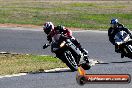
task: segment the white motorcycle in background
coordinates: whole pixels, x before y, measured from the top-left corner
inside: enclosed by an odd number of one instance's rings
[[[89,64],[88,56],[84,55],[75,44],[72,43],[71,39],[67,38],[61,34],[56,34],[52,39],[51,47],[51,51],[56,54],[56,57],[63,61],[72,71],[76,71],[77,70],[79,65],[80,65],[86,70],[90,69],[91,66]],[[48,48],[46,47],[50,45],[48,45],[44,45],[45,47],[43,48]]]
[[[115,44],[118,45],[118,46],[121,51],[121,53],[122,53],[126,56],[124,57],[132,58],[132,40],[129,35],[130,34],[128,34],[124,31],[123,30],[119,32],[115,35],[114,40],[115,38]]]

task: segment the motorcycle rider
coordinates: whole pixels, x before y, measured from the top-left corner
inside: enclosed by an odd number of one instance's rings
[[[115,44],[115,42],[114,38],[115,36],[118,32],[123,30],[124,31],[128,34],[129,34],[132,39],[132,35],[129,30],[130,29],[125,28],[124,25],[118,22],[118,19],[115,19],[115,18],[110,21],[111,26],[108,30],[108,34],[109,40],[113,45],[115,45],[115,52],[119,53],[120,51],[121,55],[121,59],[122,57],[123,59],[124,55],[119,48],[118,45]]]
[[[55,26],[54,25],[52,22],[46,22],[45,24],[44,22],[43,29],[44,31],[47,35],[47,39],[49,42],[50,44],[52,41],[52,37],[56,34],[62,34],[66,37],[71,39],[71,40],[80,50],[83,54],[87,56],[88,51],[86,51],[83,47],[82,49],[81,44],[76,40],[78,39],[75,39],[72,35],[72,31],[68,29],[61,25]]]

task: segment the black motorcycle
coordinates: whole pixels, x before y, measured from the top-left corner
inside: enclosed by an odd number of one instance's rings
[[[91,66],[89,64],[88,55],[82,53],[79,49],[71,40],[71,39],[66,37],[61,34],[59,34],[55,35],[52,39],[51,47],[51,51],[56,54],[56,57],[62,60],[72,71],[76,71],[77,70],[79,65],[80,65],[86,70],[90,69]],[[45,48],[50,45],[44,45],[45,47],[43,48]]]
[[[132,58],[132,40],[129,35],[129,33],[128,35],[125,31],[121,31],[117,33],[114,38],[115,40],[115,44],[118,45],[119,48],[121,52],[122,53],[126,56],[124,57]]]

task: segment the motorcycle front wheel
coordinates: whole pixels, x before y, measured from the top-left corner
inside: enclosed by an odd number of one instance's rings
[[[70,51],[65,51],[64,54],[65,58],[65,62],[68,67],[73,71],[77,71],[78,67],[77,63],[76,62],[74,57]]]

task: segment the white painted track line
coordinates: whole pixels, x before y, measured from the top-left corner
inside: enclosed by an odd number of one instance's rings
[[[18,73],[20,74],[16,74],[10,75],[0,76],[0,80],[2,78],[8,78],[21,76],[27,75],[27,73]]]

